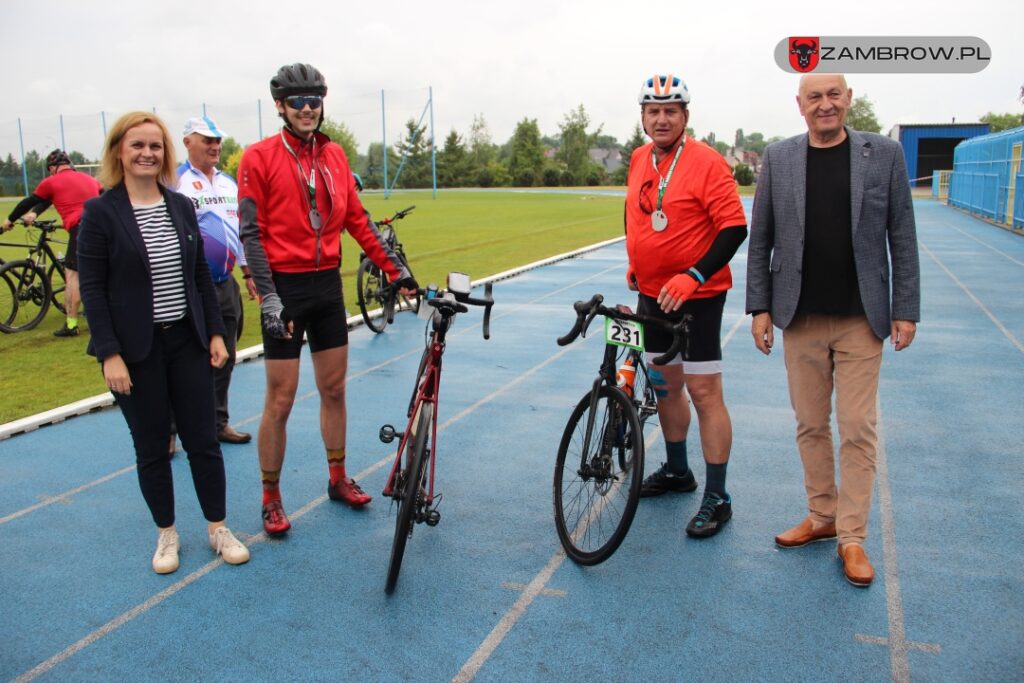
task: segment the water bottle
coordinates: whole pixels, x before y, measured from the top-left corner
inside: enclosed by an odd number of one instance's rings
[[[434,307],[430,306],[427,301],[436,297],[438,293],[438,286],[432,283],[427,286],[425,295],[421,301],[416,315],[423,320],[430,320],[435,310]]]
[[[618,369],[616,376],[617,385],[627,396],[632,397],[633,393],[636,370],[632,353],[628,353],[623,363]]]

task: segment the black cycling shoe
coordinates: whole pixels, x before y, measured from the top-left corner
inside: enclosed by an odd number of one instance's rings
[[[687,535],[696,538],[704,538],[716,535],[732,516],[731,500],[728,496],[724,498],[713,492],[705,492],[699,511],[691,520],[686,528]]]
[[[687,493],[696,490],[697,484],[692,469],[688,469],[686,473],[682,475],[673,474],[667,468],[667,464],[662,464],[662,466],[643,481],[640,494],[641,497],[653,497],[669,492],[676,492]]]
[[[63,327],[53,332],[53,336],[58,337],[74,337],[79,336],[80,332],[78,327],[69,328],[66,323]]]

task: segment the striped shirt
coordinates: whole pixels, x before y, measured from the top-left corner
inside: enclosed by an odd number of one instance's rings
[[[180,245],[176,230],[171,220],[165,201],[162,198],[159,202],[147,205],[133,205],[136,220],[146,247],[152,276],[154,323],[170,322],[182,319],[186,314],[187,306]]]

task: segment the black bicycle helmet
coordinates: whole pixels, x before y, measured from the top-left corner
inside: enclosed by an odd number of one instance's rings
[[[56,149],[49,153],[46,159],[46,167],[48,168],[52,166],[73,165],[67,154],[62,149]]]
[[[290,65],[282,66],[270,82],[270,89],[272,97],[275,101],[294,95],[305,95],[314,94],[322,97],[327,95],[327,87],[324,77],[316,68],[308,64],[296,63]]]

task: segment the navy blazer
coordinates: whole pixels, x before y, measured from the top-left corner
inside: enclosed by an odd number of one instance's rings
[[[86,203],[78,230],[78,258],[81,299],[87,313],[90,335],[87,352],[101,360],[119,353],[126,362],[138,362],[149,356],[154,334],[152,276],[148,255],[126,188],[121,184]],[[177,232],[181,251],[189,322],[200,345],[208,349],[210,336],[225,333],[214,288],[203,248],[203,241],[192,203],[185,196],[161,187],[171,220]]]
[[[918,249],[911,193],[902,149],[898,142],[877,134],[859,132],[846,127],[850,142],[852,243],[859,289],[866,316],[874,333],[882,340],[890,335],[892,320],[919,321],[920,295]],[[799,302],[804,251],[808,135],[805,133],[768,146],[764,153],[754,201],[748,244],[746,307],[748,313],[760,310],[770,310],[773,324],[784,329],[792,322]]]

